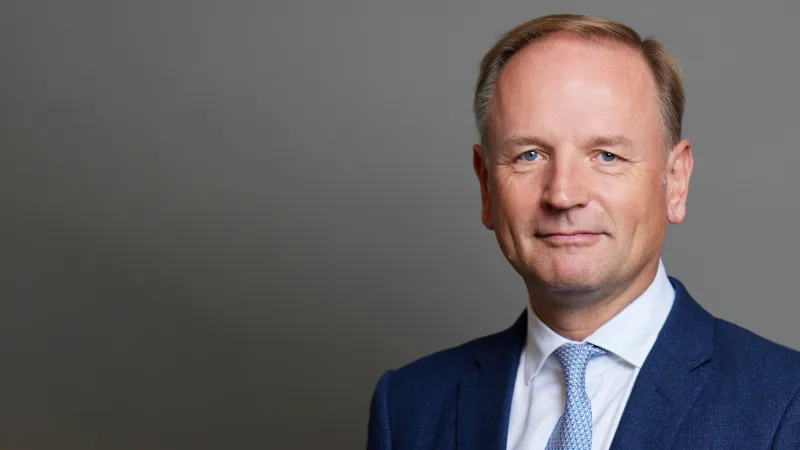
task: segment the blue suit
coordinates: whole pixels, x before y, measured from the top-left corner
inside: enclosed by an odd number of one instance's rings
[[[713,317],[694,300],[678,280],[670,278],[676,297],[671,311],[638,375],[611,445],[612,450],[645,449],[767,449],[800,450],[800,353],[767,340],[733,324]],[[380,379],[372,399],[367,443],[368,450],[505,450],[513,388],[521,352],[525,341],[527,318],[524,314],[508,329],[423,358],[397,370],[386,372]]]

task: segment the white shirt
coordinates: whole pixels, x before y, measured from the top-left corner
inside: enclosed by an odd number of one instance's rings
[[[592,450],[603,450],[609,448],[636,378],[666,319],[674,301],[674,291],[661,260],[658,271],[653,281],[644,293],[584,340],[608,351],[608,353],[592,357],[587,364],[586,389],[591,402],[593,431]],[[552,352],[564,343],[573,342],[557,334],[540,320],[528,305],[528,318],[527,337],[518,368],[513,393],[507,444],[507,450],[543,450],[557,422],[565,409],[565,382],[562,368]]]

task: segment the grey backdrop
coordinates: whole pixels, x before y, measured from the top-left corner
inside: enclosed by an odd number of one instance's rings
[[[422,355],[508,326],[525,305],[525,289],[479,220],[479,190],[471,166],[471,146],[476,138],[469,104],[480,58],[500,33],[529,18],[556,11],[606,15],[662,40],[683,66],[688,97],[684,134],[694,142],[696,162],[686,223],[669,229],[665,264],[710,311],[787,345],[799,347],[797,276],[800,153],[797,148],[800,61],[796,2],[696,1],[304,1],[300,2],[163,0],[98,2],[11,1],[0,6],[0,250],[0,448],[105,449],[363,449],[370,395],[380,373]]]

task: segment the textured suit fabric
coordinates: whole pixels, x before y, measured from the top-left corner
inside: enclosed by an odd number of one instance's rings
[[[677,279],[670,278],[676,294],[672,309],[635,383],[611,445],[612,450],[639,449],[800,449],[800,353],[760,337],[740,327],[712,316],[695,301]],[[367,445],[368,450],[445,450],[505,450],[515,374],[526,334],[527,317],[524,313],[509,329],[424,357],[401,368],[383,373],[372,396]]]

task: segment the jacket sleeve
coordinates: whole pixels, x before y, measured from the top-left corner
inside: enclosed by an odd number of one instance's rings
[[[799,387],[786,409],[777,429],[772,447],[775,450],[791,450],[800,449],[800,387]]]
[[[382,375],[372,396],[369,420],[367,450],[392,450],[388,402],[388,391],[389,379],[392,371],[387,371]]]

